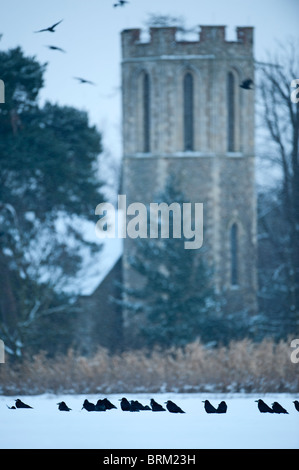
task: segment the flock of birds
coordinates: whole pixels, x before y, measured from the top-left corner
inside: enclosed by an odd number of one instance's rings
[[[48,27],[39,30],[33,32],[37,33],[49,32],[54,33],[56,29],[56,28],[63,20],[61,20]],[[95,83],[91,81],[81,77],[72,77],[75,79],[81,84],[86,84],[95,85]],[[62,48],[58,46],[52,45],[48,45],[44,47],[46,47],[50,49],[50,50],[57,51],[64,53],[66,53],[66,51]],[[126,3],[130,3],[126,0],[118,0],[118,2],[113,4],[113,8],[120,7],[124,7]]]
[[[61,20],[46,28],[41,29],[34,32],[36,33],[49,32],[54,33],[56,27],[64,20]],[[249,78],[246,79],[241,82],[240,87],[246,90],[252,90],[253,80]],[[77,80],[82,84],[86,84],[95,85],[95,83],[91,81],[81,77],[72,77]],[[57,46],[52,45],[49,45],[45,47],[47,47],[52,50],[57,51],[63,52],[63,53],[67,52],[62,48]],[[120,0],[112,6],[117,7],[123,7],[126,3],[130,3],[126,0]]]
[[[162,412],[167,410],[172,413],[186,413],[176,404],[172,400],[165,401],[166,409],[160,404],[156,402],[153,398],[150,401],[150,405],[143,405],[136,400],[129,401],[124,397],[119,400],[121,410],[124,411],[134,412],[145,411]],[[89,412],[94,411],[103,412],[107,410],[116,409],[117,407],[106,398],[100,399],[95,404],[85,399],[81,410],[84,409]],[[258,408],[261,413],[265,413],[288,414],[288,411],[284,408],[276,401],[272,403],[272,409],[261,399],[255,400],[258,404]],[[203,400],[205,412],[211,414],[213,413],[222,414],[227,412],[227,405],[225,401],[221,401],[216,409],[208,400]],[[9,407],[7,404],[8,409],[32,409],[32,407],[19,399],[15,399],[15,405]],[[63,400],[62,402],[57,403],[59,411],[72,411]],[[296,410],[299,412],[299,400],[293,401]]]

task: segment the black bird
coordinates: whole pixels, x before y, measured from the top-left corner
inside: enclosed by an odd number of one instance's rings
[[[164,403],[166,403],[166,407],[169,412],[176,413],[185,413],[182,409],[173,402],[170,400]]]
[[[295,408],[299,413],[299,403],[296,399],[295,401],[293,401]]]
[[[95,411],[106,411],[106,407],[104,401],[101,399],[99,399],[96,404],[95,407]]]
[[[82,84],[88,84],[95,85],[95,83],[89,80],[79,77],[72,77],[77,80]]]
[[[120,404],[122,411],[131,411],[131,406],[129,402],[126,398],[124,398],[120,399],[121,403]]]
[[[117,409],[117,407],[113,404],[106,398],[105,398],[102,400],[106,408],[106,409],[110,410],[111,409]]]
[[[65,50],[59,47],[51,45],[46,45],[48,46],[44,46],[52,50],[56,50],[64,53],[66,52]]]
[[[8,409],[16,409],[16,407],[14,405],[10,407],[7,405]]]
[[[116,7],[121,6],[123,7],[126,3],[130,3],[126,0],[119,0],[118,3],[116,3],[112,6]]]
[[[90,402],[86,399],[85,399],[83,404],[82,409],[86,409],[88,411],[95,411],[95,404],[94,404]]]
[[[58,407],[59,410],[62,411],[68,411],[72,410],[68,407],[64,401],[57,403]]]
[[[208,413],[216,413],[217,411],[215,407],[208,401],[210,400],[205,400],[203,401],[205,410]]]
[[[147,405],[145,406],[141,404],[141,403],[136,400],[131,400],[131,411],[137,411],[137,410],[142,411],[147,410],[151,410],[149,406]],[[132,409],[133,407],[133,410]]]
[[[266,413],[266,412],[270,413],[274,413],[274,412],[263,400],[259,399],[260,400],[255,400],[258,404],[258,408],[261,413]]]
[[[54,33],[55,31],[56,26],[57,26],[64,20],[60,20],[60,21],[47,28],[42,29],[34,32],[37,33],[48,31]]]
[[[288,414],[287,410],[282,407],[278,402],[274,402],[273,404],[272,402],[272,409],[274,413],[283,414]]]
[[[15,403],[16,408],[23,408],[30,409],[28,408],[32,409],[32,407],[26,404],[19,399],[17,399],[16,398]]]
[[[150,403],[152,411],[157,412],[162,411],[166,411],[164,407],[163,409],[163,406],[158,403],[153,399],[151,399]]]
[[[251,79],[246,79],[241,83],[240,87],[244,89],[249,90],[254,89],[250,87],[252,86],[250,85],[253,85],[253,80]]]
[[[221,401],[218,406],[217,410],[215,411],[218,413],[226,413],[227,409],[227,405],[225,401]]]

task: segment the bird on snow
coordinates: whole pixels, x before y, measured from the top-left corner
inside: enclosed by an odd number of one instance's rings
[[[158,403],[153,399],[150,400],[150,406],[151,404],[152,411],[157,412],[162,411],[166,411],[164,407],[163,409],[163,406]]]
[[[106,411],[106,407],[104,401],[105,400],[99,399],[96,404],[95,407],[95,411]]]
[[[145,405],[145,406],[141,404],[141,403],[136,400],[131,400],[131,408],[133,408],[137,409],[141,411],[146,410],[151,410],[149,406],[147,405]]]
[[[79,81],[81,85],[82,84],[88,84],[95,85],[95,83],[89,80],[79,77],[72,77],[75,79]]]
[[[44,46],[52,50],[56,50],[64,53],[66,52],[65,50],[59,47],[51,45],[46,45],[48,46]]]
[[[53,33],[55,32],[55,28],[64,20],[60,20],[60,21],[47,28],[42,29],[37,31],[34,32],[37,33],[48,31]]]
[[[273,413],[284,414],[288,414],[287,410],[282,407],[278,402],[274,402],[273,404],[272,402],[272,410],[275,412]]]
[[[32,407],[26,404],[19,399],[17,399],[16,398],[15,403],[16,408],[32,409]]]
[[[254,89],[250,87],[252,86],[250,85],[253,85],[253,80],[251,79],[246,79],[241,83],[240,87],[244,89],[249,90]]]
[[[210,400],[205,400],[203,401],[205,410],[208,414],[212,413],[216,413],[217,411],[215,407],[208,401]]]
[[[117,409],[117,407],[113,404],[106,398],[105,398],[102,400],[106,408],[106,409],[110,410],[111,409],[115,409],[113,408]]]
[[[120,404],[122,411],[131,411],[131,406],[129,402],[126,398],[123,398],[118,401],[122,402]]]
[[[83,404],[82,409],[86,409],[88,411],[95,411],[95,404],[94,404],[90,402],[86,399],[85,399]]]
[[[225,401],[221,401],[219,404],[217,409],[216,412],[220,414],[221,413],[226,413],[227,409],[227,405]]]
[[[259,399],[254,401],[258,403],[258,408],[261,413],[266,413],[266,412],[270,413],[274,413],[274,412],[263,400]]]
[[[10,407],[10,406],[7,405],[7,408],[10,409],[16,409],[16,407],[14,405]]]
[[[164,403],[166,403],[166,407],[169,412],[176,413],[185,413],[182,409],[173,402],[170,400]]]
[[[68,411],[72,410],[68,407],[64,401],[57,403],[58,407],[59,410],[62,411]]]
[[[295,408],[299,413],[299,404],[298,400],[294,400],[296,401],[293,401]]]

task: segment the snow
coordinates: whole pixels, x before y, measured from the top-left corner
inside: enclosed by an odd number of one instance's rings
[[[89,412],[81,409],[85,398],[93,402],[102,397],[94,395],[61,395],[17,396],[19,397],[0,396],[0,448],[7,449],[170,449],[299,449],[299,414],[292,403],[297,397],[291,394],[268,394],[261,396],[253,394],[181,394],[165,393],[163,394],[124,394],[129,399],[136,399],[147,405],[152,397],[161,404],[170,398],[187,413],[183,414],[174,414],[167,412],[155,413],[148,411],[133,413],[121,411],[118,401],[122,394],[106,396],[119,408],[104,412]],[[289,414],[260,414],[254,400],[261,398],[268,404],[277,401],[288,410]],[[202,404],[203,399],[209,399],[214,406],[224,399],[227,403],[228,409],[227,414],[206,414]],[[31,405],[34,409],[25,409],[9,410],[6,405],[12,406],[16,397]],[[59,412],[57,405],[58,401],[65,401],[72,411],[68,412]]]

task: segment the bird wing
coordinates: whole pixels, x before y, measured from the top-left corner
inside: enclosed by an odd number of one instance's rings
[[[63,20],[60,20],[60,21],[52,25],[49,29],[52,29],[59,25]]]
[[[34,32],[37,33],[47,31],[49,30],[49,28],[45,28],[37,31]]]

